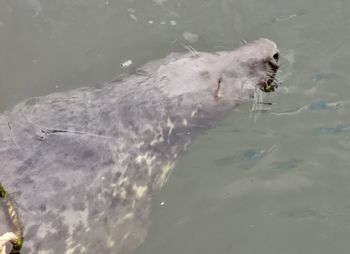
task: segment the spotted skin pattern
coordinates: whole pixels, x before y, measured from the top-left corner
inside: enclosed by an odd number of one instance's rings
[[[120,254],[132,253],[144,240],[147,232],[152,199],[164,184],[175,165],[176,159],[187,150],[194,137],[201,132],[211,127],[238,103],[250,100],[258,86],[272,74],[266,62],[278,51],[276,45],[268,39],[259,39],[234,51],[228,52],[185,54],[172,54],[165,59],[147,64],[130,76],[113,81],[101,86],[90,87],[29,99],[0,115],[0,181],[15,200],[20,218],[23,224],[25,241],[22,253],[32,254],[37,253],[48,254],[61,253],[72,254],[83,253]],[[10,230],[6,224],[0,224],[0,234]],[[221,87],[217,92],[219,79]]]

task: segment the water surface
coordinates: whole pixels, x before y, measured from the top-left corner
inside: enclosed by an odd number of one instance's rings
[[[188,153],[179,162],[169,181],[155,201],[151,218],[152,222],[148,237],[136,253],[141,254],[185,253],[192,254],[232,253],[237,254],[348,253],[350,246],[350,155],[350,106],[349,102],[350,20],[350,2],[343,0],[326,1],[322,0],[273,1],[269,0],[197,0],[184,1],[160,0],[126,1],[69,0],[59,1],[27,0],[1,0],[0,5],[0,111],[6,110],[26,98],[108,81],[122,73],[130,71],[151,60],[161,58],[173,51],[186,51],[189,45],[198,50],[211,51],[232,49],[239,46],[241,39],[250,40],[266,36],[275,41],[281,49],[283,86],[276,93],[265,98],[272,106],[254,120],[250,114],[251,104],[241,105],[215,128],[198,138]],[[122,69],[121,63],[132,60],[131,66]]]

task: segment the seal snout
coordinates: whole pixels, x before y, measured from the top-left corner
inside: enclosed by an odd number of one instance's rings
[[[265,70],[267,74],[267,77],[262,80],[259,84],[259,88],[264,92],[274,92],[277,87],[278,89],[278,84],[276,78],[276,74],[278,70],[280,67],[278,61],[279,63],[279,57],[280,57],[279,53],[276,48],[276,51],[273,52],[272,56],[268,57],[265,61]]]
[[[278,82],[276,76],[276,74],[280,67],[279,62],[280,58],[280,54],[276,44],[272,41],[268,39],[264,38],[259,39],[252,42],[244,44],[239,50],[238,59],[247,66],[249,75],[255,78],[255,84],[258,88],[264,92],[273,92],[278,86]]]
[[[273,60],[274,61],[269,61],[268,63],[273,71],[277,72],[277,70],[278,70],[280,66],[278,65],[280,54],[279,56],[279,52],[277,52],[272,56]]]
[[[278,63],[272,61],[268,61],[268,65],[269,65],[272,71],[277,72],[277,70],[278,70],[280,66],[279,67]]]

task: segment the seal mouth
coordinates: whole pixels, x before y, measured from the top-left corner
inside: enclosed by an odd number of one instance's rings
[[[264,92],[268,93],[273,92],[278,88],[278,84],[276,80],[274,79],[276,78],[271,78],[265,81],[260,82],[259,85],[260,90],[262,90]]]
[[[268,65],[271,72],[268,73],[268,78],[263,80],[260,82],[259,83],[259,87],[262,91],[267,93],[274,92],[278,87],[278,82],[276,79],[276,75],[278,68],[279,70],[279,66],[278,64],[271,61],[268,61]]]

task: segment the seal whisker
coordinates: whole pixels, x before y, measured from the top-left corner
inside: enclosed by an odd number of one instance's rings
[[[251,116],[249,117],[253,118],[254,122],[256,122],[262,110],[263,100],[263,95],[261,90],[259,89],[255,89],[254,95],[254,99],[253,104],[251,111]]]
[[[242,45],[245,45],[249,43],[245,40],[243,39],[242,39],[240,41]]]
[[[85,136],[100,138],[112,140],[110,139],[116,139],[115,137],[106,135],[102,135],[90,132],[78,131],[69,130],[65,129],[52,129],[46,128],[48,129],[42,128],[44,129],[39,130],[43,133],[47,135],[51,135],[58,134],[56,135],[62,134],[66,134],[83,135],[87,135]]]
[[[182,43],[185,48],[193,55],[198,55],[198,51],[190,45],[183,43]]]

